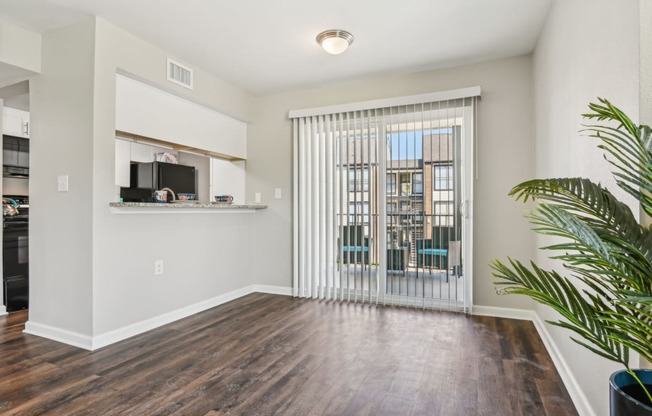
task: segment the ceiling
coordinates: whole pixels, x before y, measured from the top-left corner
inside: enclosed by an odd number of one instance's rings
[[[167,51],[182,62],[202,69],[254,95],[262,95],[337,81],[389,74],[417,72],[526,54],[533,50],[552,0],[410,0],[402,2],[394,0],[235,0],[229,1],[207,0],[0,0],[0,18],[42,33],[64,26],[92,15],[96,15]],[[350,49],[342,55],[332,56],[322,51],[315,42],[316,35],[326,29],[345,29],[356,37]]]

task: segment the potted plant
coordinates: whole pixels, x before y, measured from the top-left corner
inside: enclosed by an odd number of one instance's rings
[[[550,258],[560,260],[569,276],[539,267],[533,262],[525,264],[511,258],[505,263],[494,259],[491,264],[499,294],[524,294],[556,310],[561,316],[559,320],[548,322],[573,332],[572,340],[594,353],[623,365],[624,370],[614,373],[610,379],[612,415],[652,415],[652,370],[630,369],[630,350],[652,362],[652,228],[639,223],[629,207],[605,188],[585,178],[559,178],[555,179],[537,179],[524,182],[511,189],[510,195],[523,202],[537,200],[536,208],[528,217],[537,233],[555,237],[555,242],[541,249],[552,252]],[[586,127],[590,136],[598,139],[612,170],[618,186],[636,199],[647,216],[652,216],[652,138],[649,126],[637,126],[621,111],[606,100],[601,99],[589,105],[591,112],[583,116],[598,123]]]

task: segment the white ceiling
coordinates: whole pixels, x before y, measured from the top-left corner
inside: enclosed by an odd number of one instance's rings
[[[96,15],[166,50],[183,62],[202,69],[255,95],[261,95],[340,80],[394,73],[407,73],[479,62],[529,53],[533,50],[552,0],[341,0],[184,0],[0,0],[0,20],[7,20],[42,33],[66,25],[90,15]],[[325,29],[344,29],[356,36],[352,47],[342,55],[332,57],[318,48],[314,37]]]

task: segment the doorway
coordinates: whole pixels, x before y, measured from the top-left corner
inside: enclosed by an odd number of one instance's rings
[[[8,313],[28,308],[29,302],[29,178],[30,162],[30,114],[29,81],[27,80],[0,88],[0,93],[2,116],[3,150],[2,155],[3,175],[2,179],[3,213],[3,246],[2,259],[3,283],[2,287],[3,307]]]
[[[370,110],[364,110],[295,119],[296,160],[295,171],[295,259],[295,296],[465,311],[470,311],[472,303],[472,214],[470,209],[473,191],[473,161],[475,97]]]

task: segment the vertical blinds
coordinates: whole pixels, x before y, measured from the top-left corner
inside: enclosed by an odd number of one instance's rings
[[[378,101],[346,106],[290,112],[293,123],[294,194],[293,233],[293,296],[319,299],[417,305],[455,309],[459,302],[459,279],[448,275],[448,265],[444,283],[441,263],[434,256],[449,249],[428,248],[444,229],[447,239],[453,238],[458,244],[462,233],[460,219],[454,212],[460,201],[458,188],[452,189],[458,175],[452,158],[460,152],[455,137],[462,125],[463,108],[474,108],[479,88],[402,98],[395,101]],[[448,195],[445,201],[436,200],[442,195]],[[439,101],[417,102],[424,99]]]

